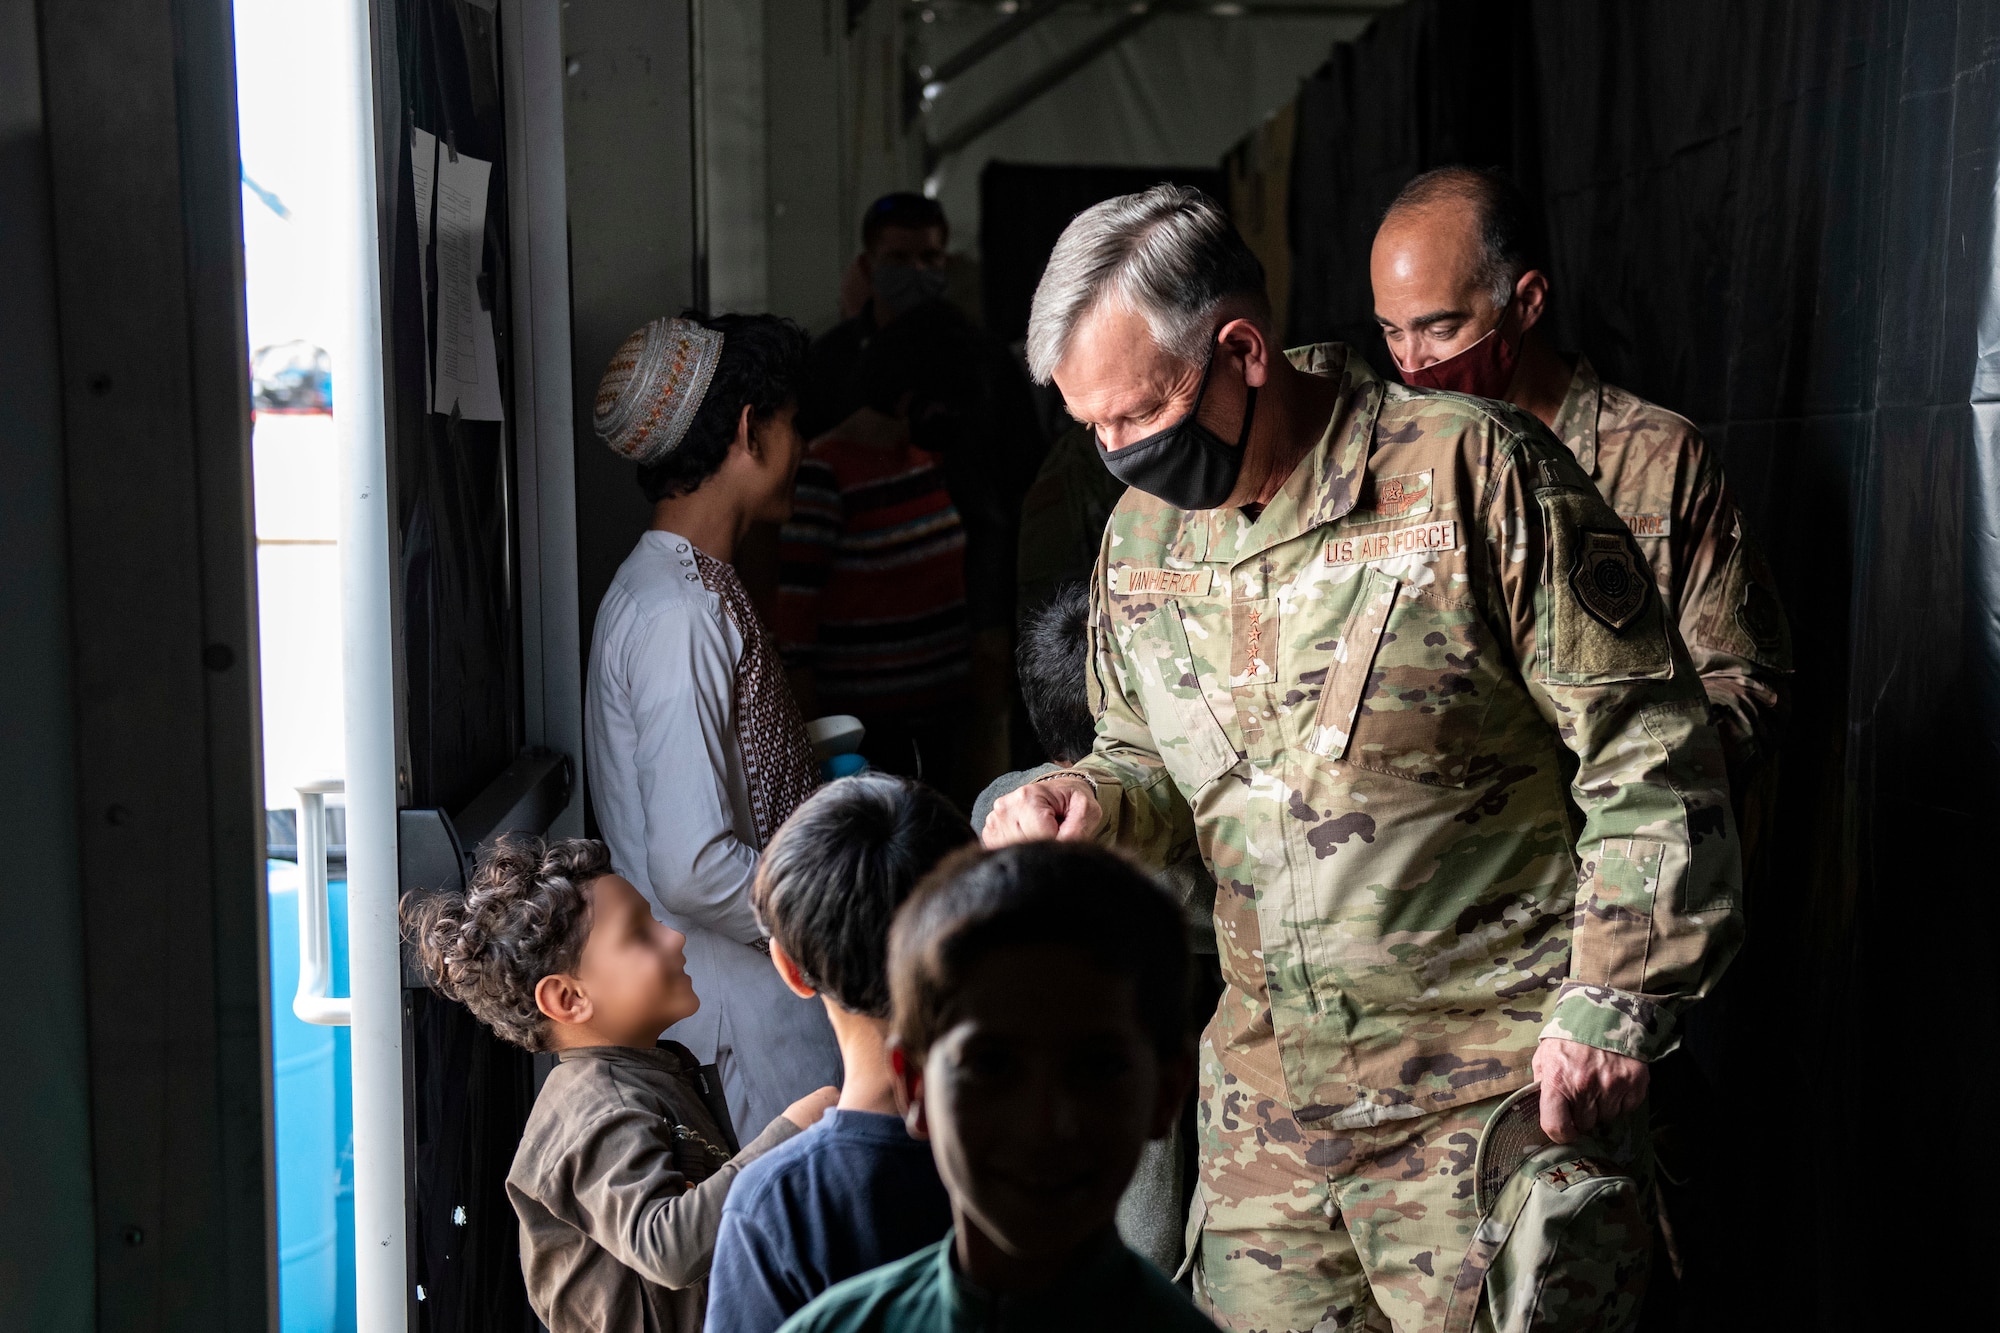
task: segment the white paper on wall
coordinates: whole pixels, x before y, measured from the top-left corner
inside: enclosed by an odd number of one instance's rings
[[[478,289],[491,162],[462,153],[454,154],[446,147],[436,157],[435,206],[437,321],[432,410],[447,415],[456,407],[462,419],[500,421],[503,417],[491,312],[482,306]]]
[[[423,334],[427,377],[434,377],[430,345],[429,313],[435,284],[430,267],[430,240],[432,231],[435,166],[437,155],[437,138],[428,131],[413,127],[411,160],[414,191],[414,205],[419,242],[418,254],[423,295]]]

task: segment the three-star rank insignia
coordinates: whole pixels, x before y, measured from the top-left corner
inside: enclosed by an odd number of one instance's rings
[[[1634,554],[1625,533],[1584,530],[1578,532],[1579,546],[1576,561],[1570,575],[1571,585],[1586,612],[1616,632],[1630,625],[1645,605],[1652,578],[1648,569]]]

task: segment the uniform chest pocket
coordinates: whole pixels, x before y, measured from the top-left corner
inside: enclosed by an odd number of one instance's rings
[[[1492,694],[1489,638],[1476,609],[1436,600],[1371,567],[1366,585],[1334,650],[1315,723],[1313,747],[1318,753],[1361,768],[1431,785],[1464,787],[1471,773]]]
[[[1190,795],[1236,765],[1240,756],[1210,706],[1201,685],[1203,679],[1226,679],[1229,643],[1217,642],[1210,653],[1205,634],[1198,643],[1191,637],[1177,601],[1169,599],[1149,618],[1133,641],[1141,693],[1158,753],[1179,784]]]

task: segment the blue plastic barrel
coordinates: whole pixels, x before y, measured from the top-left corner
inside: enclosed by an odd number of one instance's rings
[[[334,1333],[338,1285],[335,1035],[331,1028],[303,1023],[291,1009],[299,977],[299,867],[289,862],[268,862],[268,886],[280,1316],[282,1333]],[[344,928],[345,911],[337,912]]]

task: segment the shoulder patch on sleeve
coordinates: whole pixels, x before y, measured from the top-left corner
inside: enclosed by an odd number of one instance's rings
[[[1793,669],[1792,646],[1788,620],[1775,590],[1775,580],[1761,550],[1738,528],[1737,538],[1720,578],[1714,581],[1693,631],[1693,638],[1706,647],[1739,657],[1774,670],[1788,672]]]
[[[1575,560],[1568,575],[1572,588],[1584,609],[1614,632],[1625,630],[1643,609],[1651,584],[1650,572],[1632,553],[1625,533],[1604,530],[1579,529],[1576,534]]]
[[[1594,494],[1564,488],[1537,492],[1549,537],[1549,562],[1545,579],[1548,592],[1543,641],[1547,646],[1543,669],[1546,678],[1569,684],[1672,677],[1674,665],[1661,602],[1645,561],[1602,500]]]

